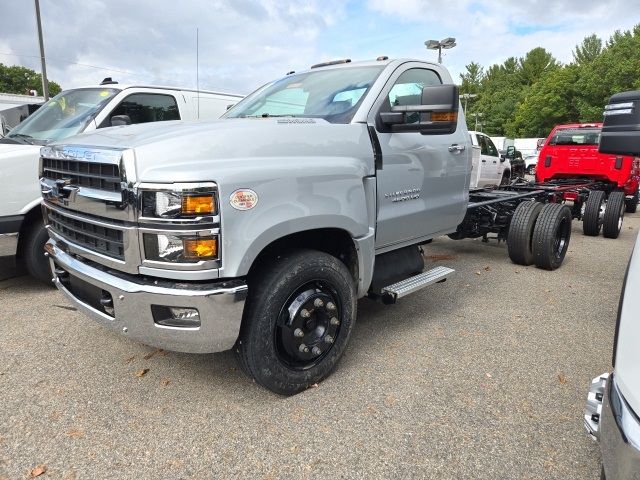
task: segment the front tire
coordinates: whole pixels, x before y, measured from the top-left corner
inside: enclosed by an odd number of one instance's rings
[[[326,378],[332,371],[346,348],[356,317],[356,293],[354,281],[349,271],[341,261],[326,253],[310,250],[298,250],[272,260],[249,279],[249,294],[245,308],[240,336],[234,349],[243,368],[257,383],[274,392],[283,395],[292,395],[304,390]]]
[[[621,230],[626,207],[625,202],[625,196],[624,192],[618,191],[610,192],[606,205],[603,222],[603,237],[613,239],[618,238]]]
[[[25,237],[21,241],[21,246],[20,255],[28,272],[32,277],[45,284],[52,285],[52,275],[49,262],[45,256],[44,247],[45,243],[49,240],[49,236],[42,220],[32,222],[24,233]]]

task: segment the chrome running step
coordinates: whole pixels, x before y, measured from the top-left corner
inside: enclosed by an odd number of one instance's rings
[[[456,271],[447,267],[440,266],[388,286],[382,289],[382,294],[391,297],[393,301],[394,301],[427,286],[444,281]]]
[[[595,440],[599,440],[600,418],[602,412],[603,400],[609,376],[609,372],[602,375],[593,379],[591,383],[584,412],[584,426],[591,437]]]

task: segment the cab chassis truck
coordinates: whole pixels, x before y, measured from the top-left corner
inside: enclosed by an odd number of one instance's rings
[[[105,327],[147,345],[174,351],[205,353],[234,349],[243,370],[259,384],[284,396],[299,392],[329,376],[345,349],[356,320],[356,299],[366,297],[391,303],[422,288],[446,280],[454,271],[442,265],[425,272],[421,246],[444,234],[456,239],[494,234],[507,241],[509,255],[515,263],[552,270],[560,266],[568,249],[573,211],[559,201],[559,191],[516,186],[470,191],[471,145],[456,87],[442,65],[413,60],[380,59],[364,62],[339,61],[316,65],[304,72],[290,74],[264,86],[230,109],[219,121],[204,123],[172,122],[114,127],[78,136],[41,148],[40,171],[44,218],[51,238],[45,247],[57,288],[80,310]]]

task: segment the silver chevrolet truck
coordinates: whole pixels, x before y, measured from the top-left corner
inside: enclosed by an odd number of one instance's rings
[[[444,266],[425,272],[420,246],[446,233],[457,239],[495,232],[505,240],[512,218],[519,229],[508,248],[518,262],[553,269],[561,263],[568,246],[571,218],[566,206],[539,203],[546,192],[476,192],[477,202],[470,204],[471,146],[456,88],[443,66],[414,60],[389,60],[382,56],[375,61],[353,62],[345,60],[320,64],[265,85],[230,109],[221,120],[207,123],[171,122],[108,128],[41,148],[40,172],[45,220],[51,239],[46,246],[56,285],[79,309],[109,329],[146,344],[174,351],[203,353],[234,349],[244,370],[261,385],[280,394],[294,394],[327,377],[345,350],[356,319],[356,299],[367,296],[388,303],[421,288],[444,280],[454,271]]]

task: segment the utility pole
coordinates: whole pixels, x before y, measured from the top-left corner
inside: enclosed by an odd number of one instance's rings
[[[42,75],[41,73],[42,80],[43,94],[45,101],[49,100],[49,95],[48,82],[46,70],[46,65],[44,47],[40,13],[39,0],[35,0],[35,4],[37,23],[38,32],[41,63],[41,67]]]

